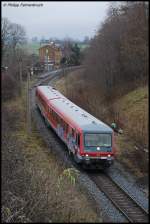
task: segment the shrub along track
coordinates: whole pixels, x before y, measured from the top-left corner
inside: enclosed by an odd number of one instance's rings
[[[101,191],[110,202],[108,203],[112,204],[110,205],[115,207],[114,214],[117,217],[112,218],[113,214],[109,221],[114,221],[118,222],[122,221],[129,222],[148,222],[148,213],[135,201],[120,187],[105,173],[98,174],[96,171],[96,173],[90,172],[88,174],[84,171],[83,171],[78,167],[75,164],[70,158],[68,153],[67,150],[62,150],[62,148],[66,148],[66,146],[62,142],[50,128],[50,130],[45,127],[45,124],[42,117],[39,116],[39,112],[36,107],[35,104],[35,87],[41,84],[43,85],[49,83],[51,83],[58,78],[60,74],[58,73],[59,74],[54,74],[39,81],[37,83],[31,90],[30,95],[31,93],[31,99],[32,117],[33,117],[36,124],[39,123],[38,128],[39,131],[42,135],[45,141],[47,142],[48,146],[53,149],[53,153],[59,154],[58,162],[66,164],[65,165],[65,167],[71,167],[75,166],[78,170],[80,170],[83,176],[84,179],[85,176],[86,181],[88,181],[87,177],[89,177],[92,182],[94,182],[95,186],[95,191]],[[100,198],[98,199],[96,194],[93,198],[96,200],[103,200]],[[88,184],[87,182],[87,184],[92,186],[91,188],[93,188],[92,183]],[[109,211],[108,214],[104,214],[109,216]],[[61,162],[61,158],[63,158],[62,160]],[[90,191],[90,189],[86,190]]]

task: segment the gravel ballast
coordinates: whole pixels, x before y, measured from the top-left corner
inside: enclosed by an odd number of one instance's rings
[[[125,191],[126,192],[133,197],[135,201],[139,204],[147,211],[148,211],[148,199],[145,193],[144,193],[142,188],[136,183],[136,179],[132,175],[125,171],[125,170],[121,164],[119,162],[115,161],[114,165],[108,171],[108,173],[117,184],[122,187]]]

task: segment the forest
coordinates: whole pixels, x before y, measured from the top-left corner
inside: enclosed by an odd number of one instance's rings
[[[91,47],[89,48],[84,62],[86,66],[85,75],[89,81],[94,83],[98,86],[100,90],[107,98],[109,100],[130,90],[134,89],[138,86],[142,86],[146,84],[148,80],[148,4],[145,2],[136,2],[132,2],[122,3],[118,6],[113,3],[110,7],[108,13],[107,19],[103,23],[98,31],[96,35],[91,42]]]

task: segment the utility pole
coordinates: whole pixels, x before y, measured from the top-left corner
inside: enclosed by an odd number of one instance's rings
[[[48,70],[48,49],[46,49],[46,62],[47,72]]]
[[[22,98],[22,59],[20,57],[19,64],[19,70],[20,84],[20,94]]]
[[[64,66],[63,64],[62,71],[64,77],[65,72],[64,71]]]
[[[31,71],[27,70],[27,132],[29,136],[31,133],[31,115],[30,100],[30,72]]]

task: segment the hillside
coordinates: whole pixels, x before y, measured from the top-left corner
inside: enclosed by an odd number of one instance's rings
[[[117,111],[120,117],[119,118],[121,122],[124,133],[123,135],[118,135],[116,139],[117,144],[118,148],[118,160],[122,161],[124,164],[128,166],[131,170],[135,170],[137,175],[141,176],[146,172],[148,172],[148,88],[146,85],[145,87],[139,88],[135,90],[130,92],[116,101],[114,105],[115,105]]]
[[[148,157],[147,153],[148,147],[148,87],[146,86],[137,88],[136,90],[129,92],[123,96],[119,98],[115,98],[113,102],[106,102],[99,92],[98,87],[94,86],[88,82],[86,82],[85,76],[83,70],[75,71],[59,80],[56,82],[55,87],[60,91],[67,97],[75,103],[83,108],[101,120],[102,120],[110,125],[114,120],[123,130],[123,134],[116,134],[117,154],[117,160],[122,163],[131,171],[138,177],[142,177],[147,175],[148,169]]]

